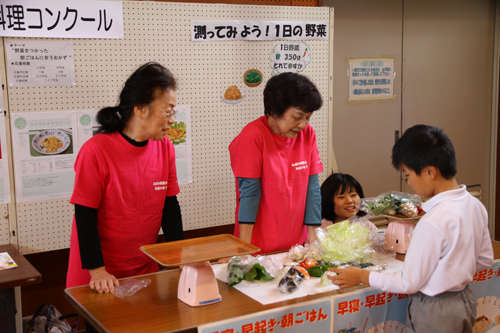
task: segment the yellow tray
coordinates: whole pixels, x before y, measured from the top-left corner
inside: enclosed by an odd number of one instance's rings
[[[140,249],[150,257],[163,266],[169,267],[204,261],[215,261],[219,259],[238,255],[249,254],[259,252],[260,248],[245,242],[234,236],[229,234],[218,235],[177,241],[141,246]]]

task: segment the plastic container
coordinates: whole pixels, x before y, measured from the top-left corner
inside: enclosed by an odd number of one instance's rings
[[[415,228],[415,223],[408,221],[394,221],[389,223],[385,236],[384,247],[386,250],[398,253],[405,254],[409,246],[414,228]]]

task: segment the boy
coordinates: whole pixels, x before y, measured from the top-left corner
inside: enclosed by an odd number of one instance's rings
[[[402,170],[408,183],[417,194],[424,198],[432,198],[423,203],[422,207],[426,213],[420,220],[413,232],[412,239],[406,255],[402,272],[392,273],[376,273],[352,267],[344,269],[329,269],[339,274],[330,278],[332,282],[343,288],[365,283],[388,292],[410,294],[405,332],[472,332],[475,323],[476,309],[476,299],[468,286],[476,272],[487,268],[493,263],[493,252],[489,233],[487,212],[481,202],[470,195],[464,185],[458,185],[455,176],[457,171],[455,153],[452,143],[446,135],[438,128],[424,125],[416,125],[406,131],[393,147],[392,154],[392,163],[395,168]]]

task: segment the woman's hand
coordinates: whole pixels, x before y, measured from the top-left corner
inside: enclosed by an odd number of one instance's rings
[[[364,270],[360,268],[356,267],[349,267],[345,268],[329,268],[328,270],[338,274],[335,276],[327,276],[332,282],[333,284],[337,285],[341,288],[346,288],[358,285],[362,283],[369,284],[369,277],[370,271]]]
[[[316,229],[321,226],[317,225],[319,226],[307,226],[308,238],[307,242],[310,244],[312,244],[314,241],[318,240],[316,232]]]
[[[106,271],[105,266],[94,269],[88,271],[91,276],[91,280],[89,284],[91,290],[94,290],[100,293],[106,293],[113,292],[115,286],[119,286],[118,280],[112,275]]]

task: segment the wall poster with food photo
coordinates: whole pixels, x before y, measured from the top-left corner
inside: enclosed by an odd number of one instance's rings
[[[99,110],[79,110],[76,115],[77,119],[78,144],[79,148],[88,140],[96,134],[99,126],[96,120],[96,115]]]
[[[73,167],[78,150],[78,134],[76,130],[76,111],[56,111],[49,112],[12,113],[11,124],[14,165],[16,171],[15,176],[16,200],[20,202],[26,202],[69,197],[72,193],[74,181],[74,171]]]
[[[192,183],[192,156],[191,133],[190,110],[190,105],[179,105],[175,107],[176,114],[175,115],[175,121],[168,131],[167,136],[171,141],[174,144],[176,156],[176,165],[178,181],[179,185]]]

